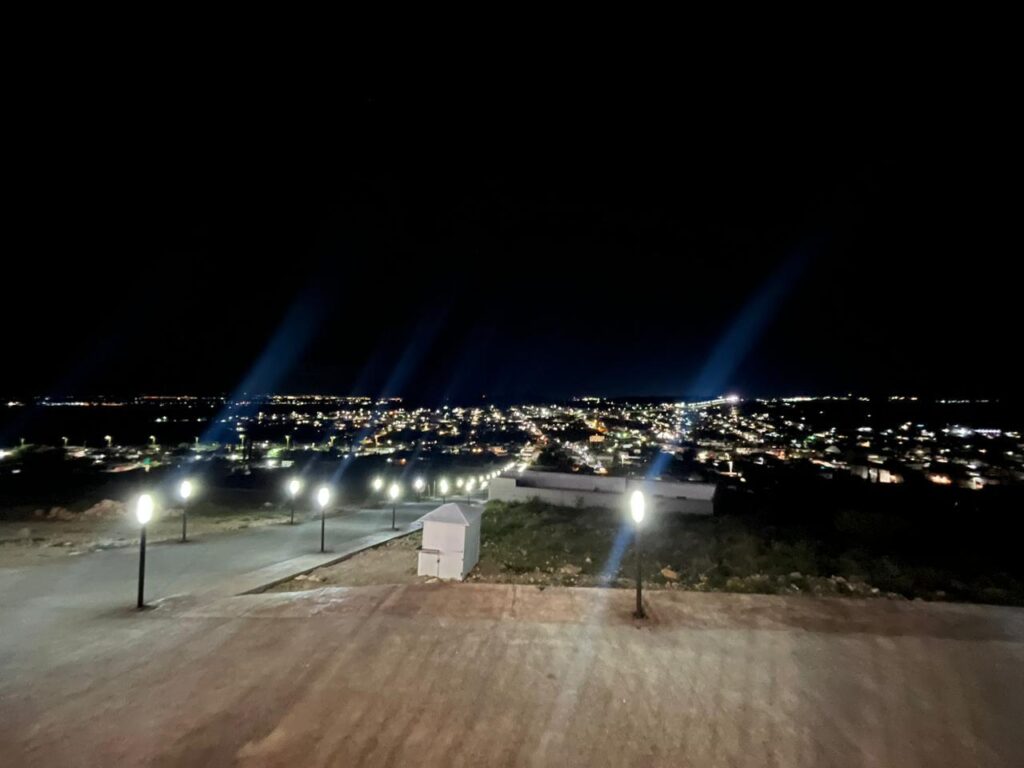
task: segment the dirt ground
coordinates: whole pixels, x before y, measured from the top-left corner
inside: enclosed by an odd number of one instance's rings
[[[417,533],[360,553],[339,563],[312,571],[270,588],[268,592],[302,591],[335,586],[395,585],[433,583],[438,579],[416,575],[417,553],[423,534]],[[571,564],[552,564],[526,571],[515,571],[505,568],[491,550],[484,546],[477,566],[467,577],[466,582],[527,585],[540,587],[577,586],[583,587],[608,586],[631,589],[636,581],[620,577],[610,584],[604,582],[596,575],[581,572],[581,568]],[[675,574],[666,566],[657,580],[645,580],[645,590],[732,591],[704,584],[690,585],[663,576]],[[880,592],[856,589],[856,584],[843,589],[845,579],[819,580],[829,584],[828,596],[870,597],[887,597],[894,600],[903,599],[898,595],[885,595]],[[785,577],[793,595],[805,593],[795,582],[806,588],[809,579],[801,575],[792,579]],[[820,596],[820,592],[807,590],[808,594]],[[738,591],[750,592],[744,587]]]
[[[9,522],[0,522],[0,567],[17,567],[85,554],[92,551],[133,546],[138,544],[139,526],[130,515],[113,513],[105,517],[88,517],[75,513],[72,519],[31,519]],[[254,511],[215,516],[189,515],[188,524],[189,536],[199,536],[247,528],[286,523],[289,516],[275,511]],[[147,540],[152,543],[179,538],[181,534],[181,509],[161,510],[159,516],[147,527]]]
[[[100,617],[80,631],[71,657],[49,658],[45,643],[28,659],[7,659],[0,681],[0,752],[11,765],[474,766],[783,766],[787,768],[1020,766],[1024,757],[1020,712],[1024,710],[1024,609],[663,591],[649,593],[646,623],[631,619],[632,595],[622,590],[437,583],[241,596],[200,604],[181,597],[149,612]]]

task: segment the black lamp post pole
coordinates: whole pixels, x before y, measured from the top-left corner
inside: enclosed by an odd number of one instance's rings
[[[636,527],[635,541],[636,557],[636,609],[634,615],[635,618],[640,619],[646,618],[642,602],[642,577],[641,564],[642,560],[641,547],[642,541],[640,524],[638,523]]]
[[[323,552],[325,551],[325,506],[321,506],[321,542],[320,551]]]
[[[294,496],[290,496],[289,502],[290,518],[290,524],[294,525],[295,501]]]
[[[181,542],[186,542],[187,538],[187,523],[188,501],[184,499],[183,504],[182,531]]]
[[[141,610],[144,606],[144,591],[145,569],[146,541],[146,524],[141,525],[140,542],[139,570],[138,587],[137,608]]]
[[[395,504],[393,501],[392,512],[392,527],[391,525],[392,530],[397,530],[396,525],[396,517]]]

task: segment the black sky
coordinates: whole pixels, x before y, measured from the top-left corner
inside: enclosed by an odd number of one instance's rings
[[[319,391],[467,402],[590,394],[705,395],[721,388],[748,395],[847,392],[1006,396],[1020,390],[1020,289],[1012,269],[1020,250],[1014,130],[983,93],[889,92],[884,98],[822,99],[820,94],[731,93],[568,97],[362,94],[332,98],[329,111],[262,101],[254,88],[242,99],[153,97],[140,104],[74,86],[26,117],[12,162],[3,289],[7,365],[0,388],[10,395],[156,392]]]

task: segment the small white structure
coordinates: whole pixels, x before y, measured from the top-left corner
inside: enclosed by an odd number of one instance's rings
[[[422,545],[418,554],[418,575],[432,576],[436,578],[462,580],[471,570],[479,560],[482,509],[455,503],[446,503],[421,518],[423,525]]]

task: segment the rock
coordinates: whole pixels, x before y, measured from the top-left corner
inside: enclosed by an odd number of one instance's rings
[[[667,567],[662,568],[660,572],[665,579],[669,581],[678,581],[680,577],[678,573],[672,569],[666,566]]]
[[[308,580],[308,576],[305,574],[300,574],[295,577],[294,578],[295,581],[304,581]]]
[[[567,564],[559,568],[559,573],[568,575],[572,576],[576,576],[582,572],[582,568],[573,564]]]
[[[803,575],[798,571],[792,571],[788,576],[790,580],[795,580],[803,578]]]
[[[125,503],[109,499],[104,499],[87,509],[82,513],[82,517],[86,518],[107,519],[117,519],[125,516],[127,512]]]
[[[591,564],[592,560],[591,560],[590,556],[586,556],[588,557],[585,557],[585,563],[587,564]]]

